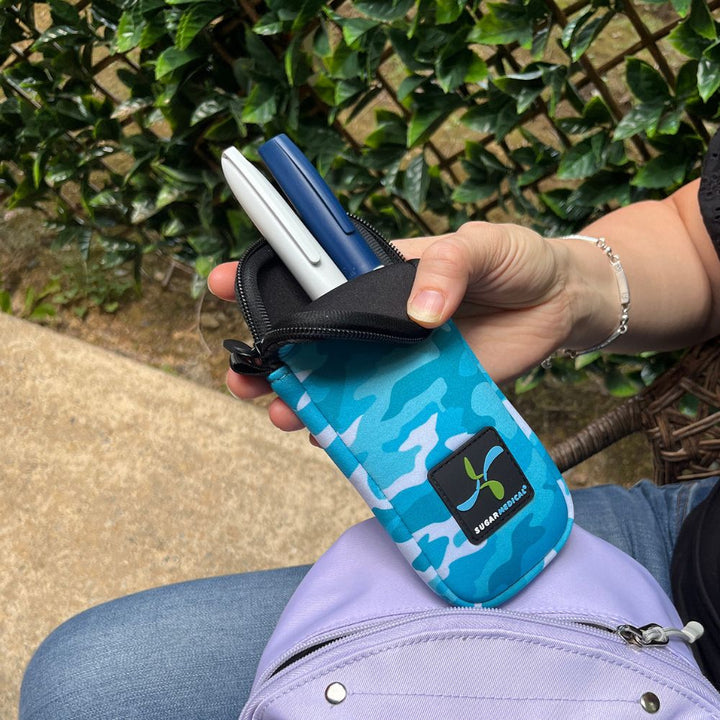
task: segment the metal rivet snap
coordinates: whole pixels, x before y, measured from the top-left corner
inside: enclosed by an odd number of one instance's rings
[[[659,711],[660,707],[660,701],[658,697],[654,693],[650,692],[646,692],[641,696],[640,701],[641,707],[647,712],[653,714]]]
[[[336,705],[341,703],[347,698],[347,691],[343,684],[337,682],[333,682],[325,689],[325,699],[331,704]]]

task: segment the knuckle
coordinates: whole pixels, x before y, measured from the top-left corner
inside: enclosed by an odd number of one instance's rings
[[[444,275],[450,275],[455,276],[465,274],[467,271],[468,260],[467,251],[464,244],[448,238],[439,240],[428,248],[422,258],[426,266],[426,270],[430,265],[434,272]]]

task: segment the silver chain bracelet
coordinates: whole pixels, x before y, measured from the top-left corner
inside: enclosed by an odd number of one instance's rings
[[[580,350],[565,348],[558,352],[572,359],[580,355],[590,353],[603,349],[614,341],[620,336],[626,333],[628,329],[630,302],[630,293],[628,281],[619,257],[612,250],[603,237],[598,238],[577,234],[565,236],[565,239],[575,239],[593,243],[607,256],[614,271],[621,307],[621,313],[618,325],[605,340],[593,346]],[[552,357],[543,361],[542,366],[549,369]]]

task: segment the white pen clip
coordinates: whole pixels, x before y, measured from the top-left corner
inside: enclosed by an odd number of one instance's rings
[[[249,217],[311,299],[315,299],[346,281],[345,277],[288,204],[265,176],[246,159],[237,148],[229,147],[222,153],[222,169],[231,190]]]

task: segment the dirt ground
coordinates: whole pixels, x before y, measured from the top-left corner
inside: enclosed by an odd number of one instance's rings
[[[40,215],[28,210],[7,212],[0,221],[0,295],[4,291],[11,300],[11,313],[37,320],[54,329],[191,380],[219,392],[226,392],[224,381],[228,356],[221,346],[224,338],[247,338],[247,331],[237,308],[216,298],[205,290],[196,300],[191,293],[193,277],[189,269],[160,254],[149,254],[144,258],[141,296],[126,291],[114,312],[103,311],[82,297],[70,303],[65,297],[70,287],[84,285],[77,271],[83,265],[76,250],[52,250],[53,233],[46,228]],[[521,413],[548,447],[573,434],[595,417],[618,404],[618,400],[609,396],[602,388],[587,383],[579,386],[546,385],[516,397],[506,389]],[[649,449],[643,437],[633,436],[565,474],[573,488],[609,482],[629,484],[652,473]],[[91,271],[93,286],[88,292],[101,286],[101,294],[109,294],[113,283],[119,284],[127,279],[110,273],[107,280],[97,281],[97,271]],[[45,297],[40,296],[49,288],[55,288]]]

